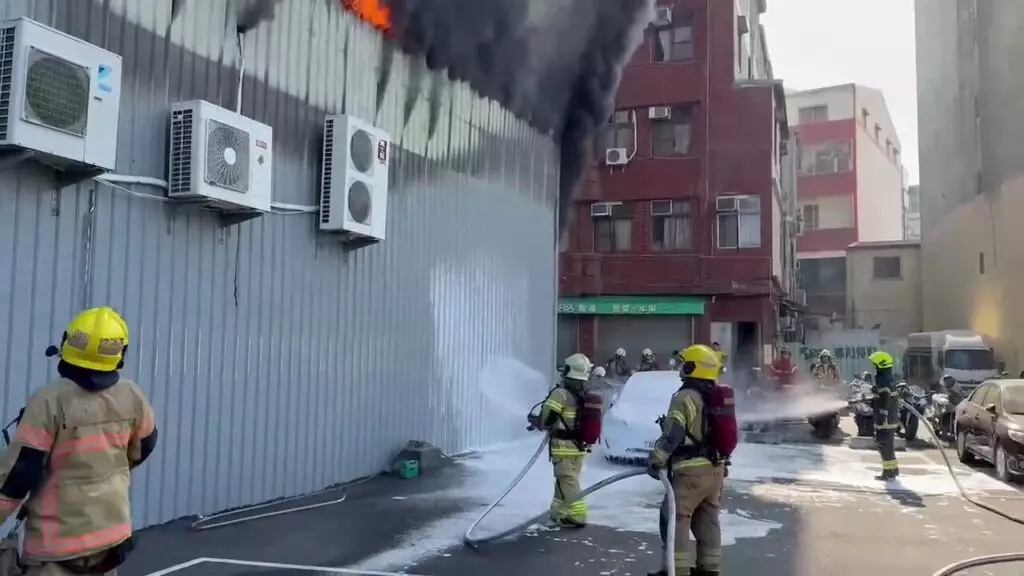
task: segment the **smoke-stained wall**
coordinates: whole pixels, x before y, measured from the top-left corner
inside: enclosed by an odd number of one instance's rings
[[[349,111],[390,130],[395,140],[386,242],[348,253],[334,239],[317,233],[313,214],[270,215],[225,229],[214,215],[175,210],[162,200],[162,190],[140,185],[105,186],[94,181],[55,191],[43,170],[26,165],[0,173],[0,327],[0,366],[5,382],[1,413],[13,416],[31,391],[55,376],[55,364],[42,355],[77,309],[108,303],[124,313],[132,332],[126,374],[139,382],[156,407],[161,434],[156,454],[135,475],[132,491],[136,526],[302,493],[379,471],[407,439],[427,440],[451,452],[507,439],[521,429],[521,419],[496,410],[478,386],[500,366],[518,366],[517,386],[534,386],[543,395],[553,367],[556,221],[560,163],[558,143],[493,101],[387,46],[380,34],[330,2],[282,2],[272,15],[246,20],[251,3],[69,0],[26,2],[3,1],[3,17],[28,16],[123,55],[125,72],[118,137],[118,173],[165,179],[168,109],[171,102],[199,98],[233,109],[237,78],[236,27],[249,21],[242,113],[275,127],[274,200],[298,206],[316,205],[324,114]],[[389,58],[390,74],[382,74],[382,62]]]

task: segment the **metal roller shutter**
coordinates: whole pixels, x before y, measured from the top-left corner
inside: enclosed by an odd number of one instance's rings
[[[671,316],[601,316],[598,320],[598,342],[595,363],[602,364],[613,355],[617,348],[625,348],[630,365],[634,367],[639,364],[641,351],[645,348],[649,348],[656,354],[661,368],[667,370],[667,363],[672,351],[682,349],[693,342],[694,332],[694,317],[685,315]]]
[[[572,315],[559,315],[557,322],[557,337],[556,341],[557,353],[556,363],[560,364],[568,356],[578,351],[579,317]]]

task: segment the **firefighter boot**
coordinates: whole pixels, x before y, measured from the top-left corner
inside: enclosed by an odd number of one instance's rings
[[[690,576],[720,576],[721,572],[717,570],[711,570],[698,566],[690,571]]]

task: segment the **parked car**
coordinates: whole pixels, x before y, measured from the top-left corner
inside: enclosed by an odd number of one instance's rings
[[[979,459],[994,464],[998,478],[1003,481],[1019,480],[1024,473],[1024,379],[996,379],[985,381],[956,407],[955,433],[957,456],[962,463],[969,464]]]

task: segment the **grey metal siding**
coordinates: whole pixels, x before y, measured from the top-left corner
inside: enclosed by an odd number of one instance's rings
[[[0,174],[0,364],[6,384],[0,414],[13,415],[33,389],[55,375],[54,364],[42,354],[81,307],[108,303],[123,312],[132,330],[126,373],[146,390],[158,414],[162,443],[133,482],[134,519],[137,527],[308,491],[379,471],[405,440],[422,438],[453,452],[511,438],[522,424],[487,414],[478,382],[491,362],[510,357],[543,374],[550,375],[555,344],[555,218],[558,171],[557,145],[495,105],[398,54],[389,75],[380,73],[385,49],[381,36],[329,2],[282,2],[274,19],[249,33],[243,113],[275,127],[274,200],[307,207],[316,204],[323,114],[344,111],[375,121],[392,133],[395,145],[386,242],[347,254],[331,238],[318,234],[313,214],[272,215],[224,229],[214,215],[177,211],[161,200],[162,191],[148,186],[83,184],[55,192],[40,169],[22,167]],[[200,97],[233,109],[236,82],[233,15],[226,0],[191,1],[172,23],[169,2],[58,0],[39,2],[2,1],[3,17],[29,16],[122,54],[125,66],[118,150],[119,173],[165,179],[168,106],[175,101]],[[378,107],[378,79],[391,77]]]

